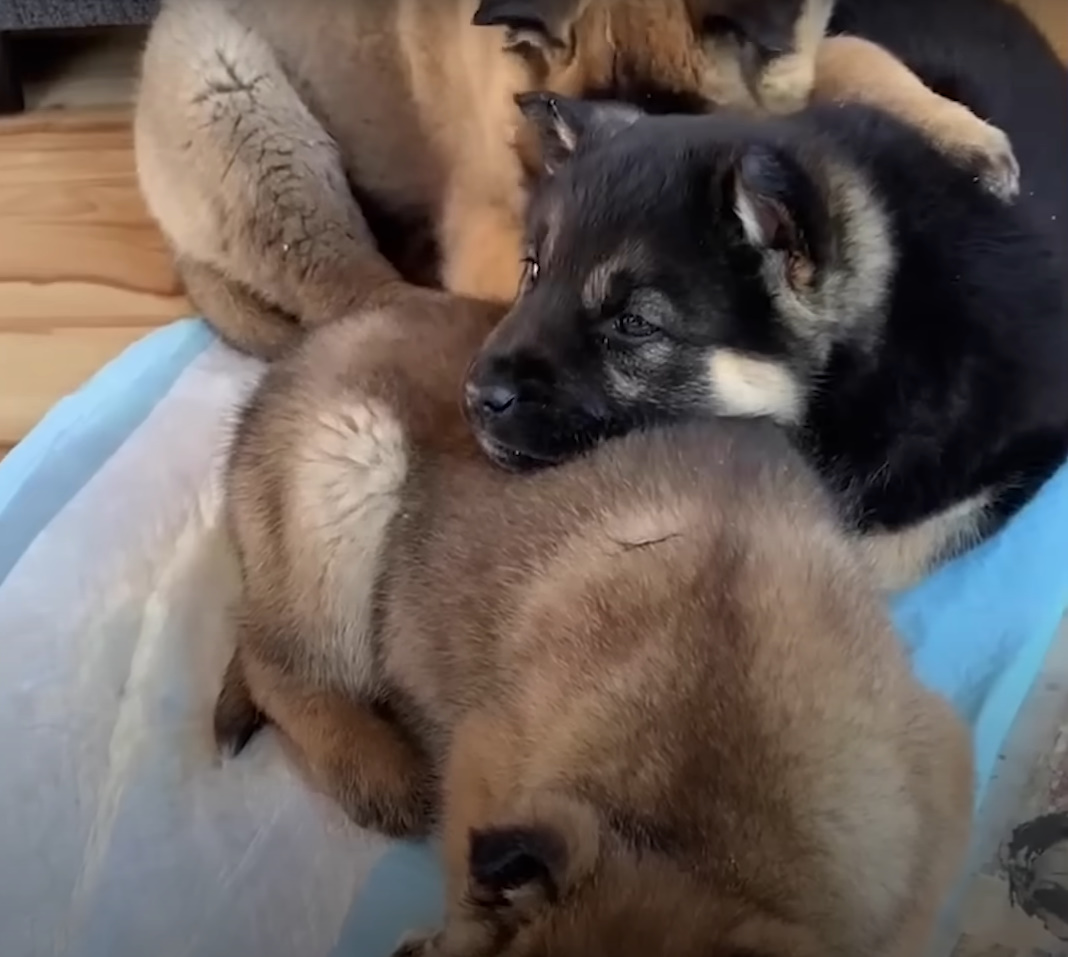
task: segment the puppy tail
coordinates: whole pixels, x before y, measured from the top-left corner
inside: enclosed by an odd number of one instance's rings
[[[266,717],[255,704],[244,671],[239,652],[235,650],[225,671],[221,690],[214,709],[213,727],[216,746],[223,757],[236,757],[249,742],[267,723]]]

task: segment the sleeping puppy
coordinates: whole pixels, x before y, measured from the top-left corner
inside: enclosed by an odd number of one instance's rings
[[[279,727],[316,782],[360,824],[407,836],[440,826],[447,880],[447,915],[442,929],[405,940],[397,957],[716,957],[914,957],[922,953],[967,843],[973,800],[968,735],[944,702],[916,682],[879,598],[868,583],[815,476],[772,424],[711,420],[632,434],[563,467],[520,478],[491,466],[468,436],[456,396],[470,351],[497,317],[493,308],[427,293],[425,298],[327,326],[267,372],[240,424],[228,471],[227,509],[244,573],[238,645],[216,713],[217,736],[225,749],[239,748],[266,716]]]
[[[192,301],[234,346],[266,357],[277,355],[299,338],[301,330],[407,294],[400,276],[506,304],[518,283],[526,186],[536,143],[527,141],[513,95],[541,88],[572,96],[614,97],[638,102],[647,109],[696,111],[723,104],[785,112],[803,104],[815,85],[821,98],[876,99],[924,132],[941,149],[1004,198],[1015,194],[1019,175],[1006,135],[958,104],[927,89],[897,60],[874,45],[851,37],[822,42],[833,0],[311,0],[165,0],[145,51],[135,127],[138,176],[148,206],[176,253],[178,269]]]
[[[1029,86],[1025,120],[1042,126],[1019,141],[1036,154],[1023,153],[1025,197],[1013,208],[998,202],[910,130],[887,115],[864,107],[817,107],[784,119],[644,117],[628,105],[580,103],[536,94],[522,99],[524,109],[544,135],[549,176],[531,203],[525,275],[515,304],[473,365],[467,384],[467,411],[485,451],[508,468],[557,464],[603,439],[647,424],[709,414],[771,418],[786,426],[865,533],[880,581],[889,588],[905,586],[948,557],[996,529],[1025,503],[1068,455],[1068,320],[1063,261],[1054,256],[1068,224],[1068,138],[1049,133],[1066,125],[1061,88],[1047,100],[1041,84]],[[1068,90],[1065,71],[1045,71]],[[1059,155],[1061,166],[1037,155],[1040,149]],[[1043,72],[1038,58],[1020,82]],[[983,0],[968,1],[975,16]]]

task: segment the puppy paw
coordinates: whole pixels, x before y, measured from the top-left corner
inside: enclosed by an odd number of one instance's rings
[[[409,931],[400,940],[392,952],[391,957],[433,957],[437,952],[435,944],[438,934],[425,931]]]
[[[988,190],[996,196],[1007,202],[1016,198],[1020,189],[1020,167],[1008,136],[998,128],[990,127],[990,143],[986,150],[978,154],[974,164],[981,181]]]
[[[1016,198],[1020,188],[1020,168],[1009,137],[999,128],[979,120],[969,111],[962,108],[957,123],[950,125],[946,131],[950,134],[941,136],[943,148],[965,168],[971,170],[983,186],[991,193],[1003,201],[1008,202]]]

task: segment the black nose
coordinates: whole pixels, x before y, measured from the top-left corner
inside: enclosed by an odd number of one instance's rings
[[[510,386],[496,382],[485,384],[468,383],[465,390],[466,400],[471,409],[487,417],[500,416],[509,410],[515,403],[517,399],[516,390]]]

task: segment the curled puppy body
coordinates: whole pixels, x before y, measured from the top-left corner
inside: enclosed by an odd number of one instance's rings
[[[921,952],[967,843],[972,797],[969,738],[946,704],[916,682],[881,602],[870,587],[815,476],[770,423],[711,421],[632,434],[557,469],[516,477],[490,465],[466,435],[456,396],[468,349],[494,317],[482,306],[431,299],[320,329],[267,374],[238,432],[230,469],[228,505],[242,560],[246,600],[238,649],[220,705],[218,732],[224,744],[245,740],[255,708],[280,725],[321,784],[361,825],[418,834],[439,817],[447,874],[447,918],[442,930],[406,940],[396,953],[461,957],[626,957],[760,954],[769,957],[913,957]],[[245,720],[233,720],[238,698],[246,698]]]
[[[999,85],[1013,63],[1036,81],[1026,119],[1063,134],[1047,138],[1022,132],[1025,195],[1012,206],[998,202],[909,128],[882,112],[859,106],[815,105],[786,118],[643,116],[626,104],[570,102],[538,94],[521,101],[545,136],[549,177],[537,188],[528,217],[527,271],[515,304],[485,345],[469,376],[467,409],[483,448],[504,466],[520,468],[555,464],[608,437],[658,421],[710,415],[769,417],[786,426],[856,520],[881,582],[888,588],[905,587],[936,565],[1000,528],[1068,457],[1068,296],[1060,250],[1068,250],[1068,185],[1045,155],[1051,151],[1068,165],[1064,104],[1068,81],[1063,65],[1038,59],[1029,41],[1035,32],[1020,15],[1016,31],[961,33],[962,51],[933,59],[930,72],[954,56],[965,66],[948,81],[1012,117]],[[1011,53],[989,59],[995,73],[983,74],[984,51],[1005,43]],[[976,0],[975,13],[1001,7]]]
[[[370,821],[386,833],[417,834],[428,826],[432,783],[415,740],[383,716],[400,706],[379,676],[374,647],[374,590],[379,573],[382,541],[404,510],[402,492],[409,478],[413,443],[470,450],[471,443],[459,416],[443,417],[438,413],[445,396],[455,399],[460,372],[499,316],[499,307],[471,302],[457,323],[458,306],[446,293],[414,289],[407,297],[402,322],[394,322],[394,312],[382,308],[323,329],[286,360],[271,365],[238,422],[227,471],[226,514],[243,573],[242,598],[235,612],[239,648],[215,712],[216,735],[226,751],[240,750],[266,716],[286,730],[308,772],[355,820]],[[359,768],[353,766],[351,735],[358,732],[372,758]]]
[[[149,208],[170,241],[189,295],[233,345],[270,358],[286,350],[306,329],[405,294],[403,279],[440,280],[450,290],[503,302],[510,300],[518,278],[529,154],[514,94],[545,88],[573,96],[614,96],[664,110],[702,110],[717,104],[790,111],[805,102],[814,86],[821,98],[881,98],[1002,195],[1013,192],[1016,160],[1003,133],[923,86],[893,57],[868,42],[847,38],[822,41],[832,0],[563,0],[553,5],[526,0],[370,0],[343,4],[330,0],[165,0],[146,47],[135,124],[138,177]],[[432,263],[434,248],[444,253],[439,270]]]

